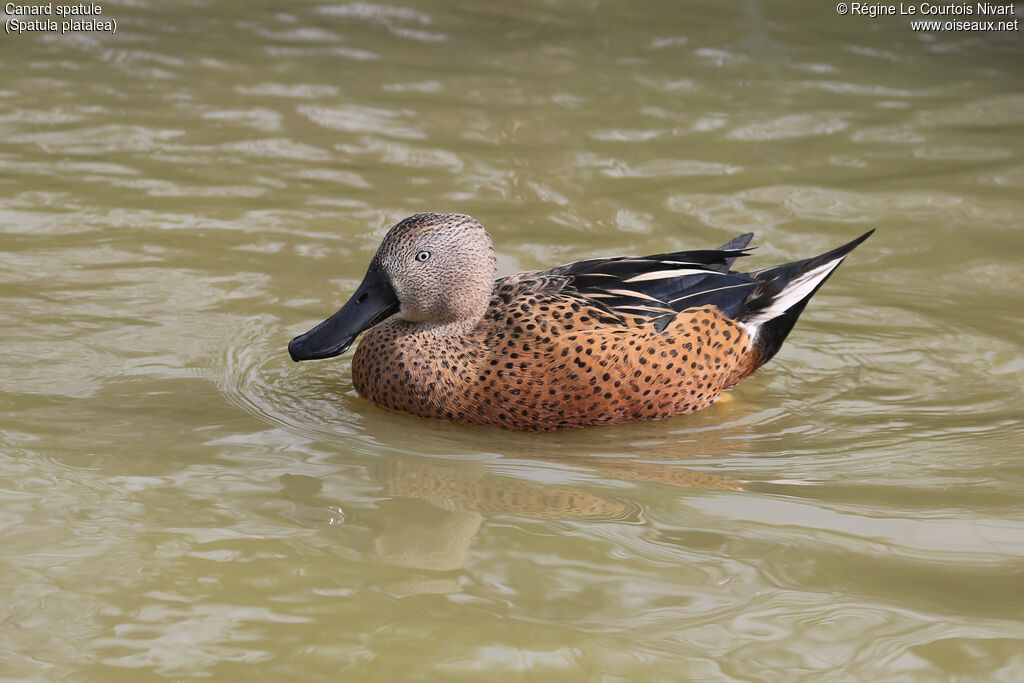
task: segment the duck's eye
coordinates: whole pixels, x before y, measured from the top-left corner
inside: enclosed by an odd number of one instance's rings
[[[422,262],[429,260],[431,256],[431,252],[425,250],[419,252],[416,256],[416,260]]]

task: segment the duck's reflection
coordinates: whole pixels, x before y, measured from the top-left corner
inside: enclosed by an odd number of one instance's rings
[[[645,511],[640,503],[571,484],[551,484],[494,472],[493,462],[454,461],[414,456],[385,456],[376,463],[371,474],[382,486],[386,499],[379,504],[384,520],[374,537],[370,553],[372,561],[403,568],[447,572],[463,568],[469,561],[471,544],[485,516],[508,515],[547,520],[577,520],[643,523]],[[742,480],[705,471],[686,470],[670,462],[640,461],[636,457],[589,456],[561,456],[556,460],[560,467],[622,481],[648,482],[690,489],[741,490]],[[456,579],[433,576],[403,580],[400,585],[388,585],[386,589],[396,592],[445,592],[459,590]]]
[[[485,462],[447,462],[418,457],[389,457],[381,461],[375,472],[375,478],[382,482],[388,496],[423,500],[438,509],[453,512],[474,512],[489,515],[515,515],[538,519],[573,519],[641,521],[641,508],[637,504],[591,492],[579,487],[548,484],[499,475],[489,471]]]
[[[460,570],[468,561],[470,556],[470,544],[482,522],[484,516],[478,511],[445,509],[400,498],[383,502],[384,524],[372,541],[372,556],[374,560],[398,567],[442,571]]]

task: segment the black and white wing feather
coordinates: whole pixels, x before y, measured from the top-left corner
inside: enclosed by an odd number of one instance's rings
[[[621,315],[666,320],[689,308],[714,305],[731,317],[738,313],[744,300],[759,283],[748,276],[729,270],[735,260],[748,254],[745,249],[753,235],[749,233],[732,240],[718,249],[685,251],[638,257],[618,257],[594,259],[565,265],[549,270],[548,274],[566,277],[571,288],[581,295]]]

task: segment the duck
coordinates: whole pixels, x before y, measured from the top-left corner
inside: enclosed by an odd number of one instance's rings
[[[547,431],[668,418],[704,409],[776,355],[808,302],[852,250],[869,237],[874,230],[818,256],[749,272],[732,270],[735,261],[748,255],[752,232],[737,237],[716,249],[690,250],[644,256],[595,258],[497,279],[496,253],[487,230],[471,216],[455,213],[418,213],[398,222],[385,235],[357,289],[340,310],[287,345],[294,362],[332,358],[344,353],[362,333],[351,363],[351,381],[358,394],[382,408],[459,423],[492,425],[519,431]]]

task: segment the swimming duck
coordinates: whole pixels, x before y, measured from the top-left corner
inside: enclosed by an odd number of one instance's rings
[[[496,258],[490,237],[480,223],[465,214],[421,213],[402,220],[388,231],[357,290],[343,308],[310,331],[292,339],[287,348],[294,361],[329,358],[341,354],[365,331],[352,362],[352,381],[358,393],[381,407],[458,422],[497,425],[514,430],[539,431],[663,418],[697,411],[712,403],[776,354],[812,295],[855,247],[874,231],[819,256],[752,272],[731,271],[735,259],[745,256],[752,234],[741,235],[718,249],[674,252],[641,257],[597,258],[496,279]]]

